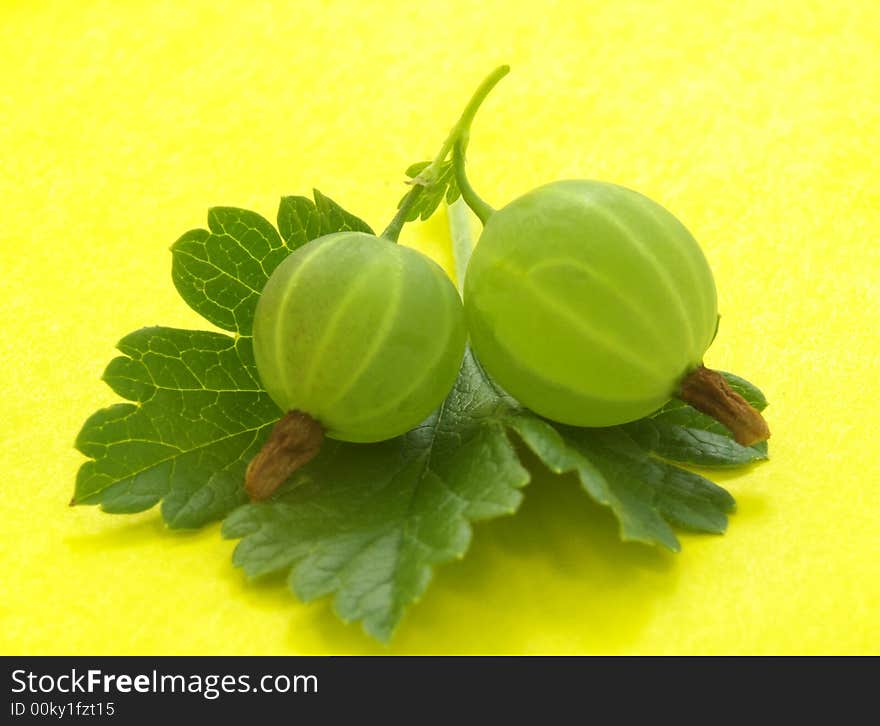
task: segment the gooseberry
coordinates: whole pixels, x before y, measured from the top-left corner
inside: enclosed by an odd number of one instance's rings
[[[579,426],[608,426],[638,419],[656,410],[674,395],[686,374],[698,367],[714,335],[717,321],[716,291],[711,271],[695,239],[671,213],[643,195],[615,184],[595,181],[558,181],[531,191],[489,216],[468,268],[464,292],[466,318],[474,350],[490,374],[517,399],[537,413],[556,421]]]
[[[394,243],[399,227],[392,226],[389,238],[353,231],[328,234],[296,249],[273,271],[258,300],[253,326],[254,357],[261,383],[275,403],[286,413],[248,467],[245,487],[252,499],[266,499],[297,469],[318,454],[325,436],[348,442],[375,442],[398,436],[418,425],[440,404],[455,382],[464,352],[466,333],[461,298],[442,268],[421,253]]]
[[[425,420],[450,391],[458,375],[467,336],[461,297],[440,266],[416,251],[395,244],[405,222],[431,213],[446,192],[447,156],[487,94],[508,69],[502,65],[481,83],[434,161],[424,166],[381,237],[354,231],[333,233],[314,240],[293,251],[272,273],[258,299],[253,326],[253,346],[257,372],[268,395],[286,413],[273,428],[262,447],[247,465],[245,488],[252,499],[266,499],[298,468],[318,454],[325,437],[359,443],[377,442],[403,434]]]
[[[726,425],[739,444],[751,445],[770,437],[769,429],[758,411],[729,386],[724,376],[703,366],[703,357],[719,327],[714,277],[698,244],[681,222],[661,205],[630,189],[611,183],[589,180],[564,180],[543,185],[495,211],[472,189],[464,167],[473,112],[456,130],[453,153],[454,174],[463,199],[484,224],[483,232],[468,264],[464,288],[465,316],[474,352],[490,375],[513,396],[540,415],[568,425],[599,427],[623,424],[651,414],[675,396]],[[496,80],[508,71],[502,66],[492,77]]]
[[[442,401],[455,381],[463,356],[466,336],[461,299],[441,267],[420,252],[362,232],[339,232],[311,241],[290,254],[272,273],[258,301],[252,332],[256,365],[264,388],[283,411],[303,411],[321,424],[327,437],[352,442],[374,442],[400,435],[424,420]]]

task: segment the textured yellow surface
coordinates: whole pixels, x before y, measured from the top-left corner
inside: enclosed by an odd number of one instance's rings
[[[755,653],[880,652],[880,483],[877,448],[878,252],[880,245],[880,6],[875,2],[418,2],[6,2],[0,5],[0,258],[3,328],[0,340],[0,472],[0,653]],[[116,399],[98,379],[121,335],[147,324],[205,327],[177,296],[171,282],[169,245],[185,230],[203,224],[210,205],[244,205],[273,219],[278,196],[317,187],[381,228],[401,193],[402,168],[434,153],[480,77],[501,61],[514,68],[477,118],[470,155],[473,183],[495,205],[554,178],[587,176],[624,183],[654,197],[683,219],[703,245],[717,278],[723,326],[706,362],[740,373],[760,385],[770,397],[771,463],[716,478],[734,493],[740,506],[725,537],[685,536],[680,556],[617,541],[614,521],[566,479],[537,476],[517,517],[479,525],[466,560],[440,568],[423,601],[409,612],[389,649],[334,619],[327,600],[302,606],[277,581],[250,585],[229,562],[234,543],[221,540],[216,525],[195,533],[166,532],[156,511],[126,518],[67,506],[80,458],[71,445],[86,415]],[[444,220],[406,229],[403,239],[450,265]]]

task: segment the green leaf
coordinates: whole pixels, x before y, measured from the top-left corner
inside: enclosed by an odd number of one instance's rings
[[[340,207],[336,202],[322,194],[317,190],[313,190],[317,210],[321,226],[321,235],[344,231],[358,231],[373,234],[373,230],[364,221]]]
[[[766,408],[768,404],[767,400],[762,391],[748,381],[734,374],[724,371],[720,371],[727,381],[731,388],[742,396],[748,402],[761,412]]]
[[[734,440],[730,431],[715,420],[680,401],[674,399],[657,412],[648,417],[629,424],[625,427],[628,434],[644,448],[665,459],[687,464],[712,467],[737,467],[769,458],[767,441],[746,448]],[[723,373],[731,387],[759,410],[763,410],[768,403],[761,391],[745,380],[729,373]]]
[[[221,207],[210,209],[208,216],[209,230],[195,230],[185,233],[172,247],[173,259],[172,278],[180,295],[195,311],[220,328],[249,336],[257,300],[270,273],[291,251],[268,221],[259,215],[245,210]]]
[[[584,489],[597,503],[609,507],[618,519],[622,538],[651,544],[655,542],[677,552],[679,544],[671,529],[655,506],[653,491],[649,483],[640,479],[638,470],[631,472],[632,462],[629,458],[616,462],[598,443],[566,437],[547,422],[530,415],[515,418],[511,424],[529,448],[555,473],[575,472]],[[594,432],[590,438],[597,438]]]
[[[172,247],[173,259],[172,278],[180,295],[193,309],[219,328],[250,336],[256,303],[265,284],[274,269],[292,251],[308,241],[333,232],[352,230],[373,233],[368,225],[314,189],[315,202],[303,197],[283,197],[278,212],[279,233],[267,220],[256,213],[241,209],[222,207],[210,209],[208,216],[208,230],[198,229],[185,233]]]
[[[115,405],[97,412],[85,422],[75,446],[91,459],[79,468],[73,504],[99,504],[106,512],[127,513],[143,511],[162,501],[162,516],[172,528],[192,528],[220,518],[245,501],[242,483],[246,466],[281,413],[259,384],[249,337],[235,339],[220,333],[154,327],[141,329],[123,338],[117,346],[124,355],[110,361],[103,378],[114,391],[132,403]]]
[[[251,577],[289,570],[289,584],[303,601],[334,593],[336,611],[344,621],[362,620],[368,633],[387,641],[406,608],[423,593],[431,577],[431,566],[463,556],[471,539],[471,522],[514,512],[522,499],[519,490],[529,479],[504,431],[503,418],[509,407],[477,372],[473,360],[468,354],[455,387],[440,410],[419,427],[402,437],[375,445],[330,443],[315,460],[299,471],[270,502],[249,505],[234,512],[224,523],[223,536],[242,539],[235,549],[234,560]]]
[[[292,250],[310,240],[333,232],[354,229],[371,232],[365,223],[316,190],[314,202],[303,197],[284,197],[277,212],[283,237],[262,216],[246,210],[220,207],[208,211],[208,230],[190,230],[173,245],[172,279],[184,300],[213,324],[240,334],[234,338],[218,333],[155,327],[135,331],[117,344],[123,355],[110,362],[103,378],[118,395],[134,403],[118,404],[94,413],[84,424],[75,446],[90,459],[79,470],[72,504],[98,504],[107,512],[128,513],[146,510],[161,501],[163,518],[173,528],[190,528],[221,518],[246,500],[242,483],[247,464],[259,449],[281,412],[261,387],[253,358],[250,335],[256,302],[271,272]]]
[[[673,402],[643,421],[606,429],[583,429],[553,424],[527,411],[495,385],[468,351],[455,386],[439,410],[416,429],[397,439],[367,446],[328,441],[320,455],[300,470],[267,503],[247,504],[243,487],[244,471],[281,414],[259,384],[249,335],[256,301],[269,275],[286,255],[311,239],[337,231],[370,228],[317,191],[313,198],[284,197],[278,211],[279,234],[264,218],[245,210],[218,208],[210,211],[208,230],[192,230],[174,244],[173,279],[184,299],[207,319],[237,335],[156,327],[136,331],[118,343],[122,355],[110,362],[103,378],[126,402],[99,411],[87,420],[75,444],[89,459],[79,470],[73,504],[96,504],[113,514],[143,511],[161,502],[162,516],[171,527],[196,527],[224,516],[223,536],[240,539],[233,560],[251,577],[284,571],[294,591],[305,601],[332,594],[338,614],[345,620],[361,620],[370,634],[387,641],[409,605],[424,593],[435,565],[461,557],[468,547],[474,522],[515,512],[530,476],[517,457],[515,442],[523,441],[551,471],[574,474],[587,494],[618,518],[622,538],[679,550],[674,526],[701,532],[723,532],[734,503],[727,491],[669,461],[734,467],[766,456],[766,445],[741,448],[721,426],[683,403]],[[457,193],[450,171],[441,168],[437,185],[422,195],[420,214],[430,214],[444,196]],[[767,405],[762,393],[746,381],[725,373],[730,384],[758,408]],[[425,165],[407,170],[416,176]]]
[[[654,459],[631,439],[623,428],[583,429],[552,424],[529,413],[512,418],[510,424],[532,451],[555,473],[575,472],[585,490],[596,502],[610,508],[620,523],[621,539],[661,545],[676,552],[681,547],[670,524],[698,531],[714,533],[723,532],[727,524],[726,513],[733,510],[734,500],[727,492],[701,477]]]
[[[418,176],[431,164],[427,161],[419,162],[408,167],[405,173],[416,184],[422,184],[426,187],[407,214],[407,221],[413,221],[417,219],[427,220],[445,199],[447,204],[454,202],[460,195],[454,172],[454,168],[451,160],[447,160],[440,163],[436,168],[433,179],[423,179]],[[398,210],[402,205],[409,192],[398,202]]]
[[[251,578],[284,571],[294,592],[304,601],[334,594],[335,610],[344,621],[362,620],[368,633],[387,641],[408,606],[424,593],[432,566],[463,556],[471,536],[470,522],[512,513],[520,501],[519,491],[530,478],[517,459],[509,436],[514,432],[555,473],[576,472],[585,491],[600,504],[609,507],[620,522],[622,539],[681,549],[672,526],[708,533],[724,532],[735,501],[727,492],[702,477],[658,460],[628,436],[624,428],[582,429],[551,424],[523,408],[499,390],[468,351],[455,387],[438,413],[406,436],[376,445],[333,444],[301,470],[268,502],[248,505],[232,513],[223,526],[224,537],[241,539],[233,559]]]
[[[289,249],[295,249],[313,239],[336,232],[347,231],[358,231],[373,234],[373,230],[364,221],[340,207],[337,203],[317,190],[313,190],[314,201],[302,196],[290,196],[282,198],[277,217],[279,231]]]
[[[282,197],[277,216],[278,228],[282,238],[290,249],[296,249],[310,240],[318,238],[322,235],[322,221],[312,200],[302,196],[289,196]]]

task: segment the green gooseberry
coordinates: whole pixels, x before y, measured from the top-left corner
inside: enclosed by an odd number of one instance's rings
[[[610,426],[638,419],[655,411],[676,395],[684,379],[698,368],[715,335],[718,317],[714,277],[697,242],[680,221],[663,207],[639,193],[611,183],[586,180],[570,180],[547,183],[486,216],[485,227],[468,266],[464,291],[465,314],[473,349],[484,367],[510,394],[543,417],[576,426]]]
[[[464,352],[466,336],[461,298],[442,268],[420,252],[363,232],[339,232],[316,239],[295,250],[272,273],[258,301],[253,328],[255,362],[264,388],[282,410],[303,412],[320,425],[327,437],[351,442],[376,442],[400,435],[419,424],[441,403],[455,381]]]

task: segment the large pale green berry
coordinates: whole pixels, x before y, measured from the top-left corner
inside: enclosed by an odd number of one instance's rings
[[[319,422],[330,437],[351,442],[373,442],[397,436],[418,425],[441,403],[455,381],[463,355],[466,335],[461,300],[450,280],[438,265],[417,251],[361,232],[341,232],[316,239],[297,249],[274,270],[258,302],[253,329],[254,351],[259,374],[266,391],[284,411],[301,410]]]
[[[468,267],[464,294],[466,318],[474,351],[487,370],[509,393],[539,414],[556,421],[581,426],[609,426],[637,419],[655,411],[675,394],[683,378],[700,364],[718,326],[716,291],[711,271],[694,237],[669,211],[641,194],[615,184],[593,181],[558,181],[533,190],[490,215]]]

